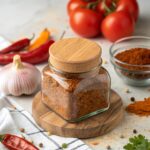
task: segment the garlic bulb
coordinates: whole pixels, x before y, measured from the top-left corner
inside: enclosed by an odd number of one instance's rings
[[[41,81],[41,75],[39,70],[34,66],[30,64],[26,63],[22,63],[19,55],[15,55],[13,59],[13,63],[11,63],[7,65],[2,68],[1,67],[0,74],[0,93],[2,93],[6,95],[10,95],[19,96],[23,94],[27,94],[27,95],[31,94],[35,92],[39,86]]]

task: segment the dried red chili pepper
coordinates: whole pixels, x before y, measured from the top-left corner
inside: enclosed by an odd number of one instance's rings
[[[0,135],[0,142],[6,147],[10,150],[40,150],[37,148],[31,143],[24,139],[14,135],[8,134],[4,134],[6,135]]]
[[[9,46],[1,50],[0,49],[0,54],[5,54],[11,52],[19,51],[23,49],[28,46],[29,46],[31,40],[27,38],[23,39],[20,40],[15,42]]]
[[[0,54],[0,64],[3,65],[7,64],[12,62],[13,60],[14,55],[18,54],[19,55],[20,55],[22,61],[25,62],[33,64],[36,64],[44,62],[48,60],[49,54],[49,48],[54,41],[53,40],[49,40],[49,41],[32,51],[21,52],[9,54]]]

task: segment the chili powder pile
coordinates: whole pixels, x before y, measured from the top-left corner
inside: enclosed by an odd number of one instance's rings
[[[150,97],[146,98],[145,99],[141,101],[137,101],[131,104],[126,107],[126,111],[130,113],[133,113],[140,116],[150,116]]]
[[[150,65],[150,49],[144,48],[131,48],[133,49],[126,50],[117,54],[115,57],[116,58],[121,61],[129,64],[136,65]]]

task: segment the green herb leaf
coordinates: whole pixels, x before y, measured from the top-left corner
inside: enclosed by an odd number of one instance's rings
[[[149,140],[144,137],[146,136],[140,135],[136,136],[135,136],[129,139],[129,143],[123,147],[125,150],[150,150],[150,141],[147,141]]]
[[[68,148],[68,146],[65,142],[64,144],[63,142],[62,147],[64,149]]]

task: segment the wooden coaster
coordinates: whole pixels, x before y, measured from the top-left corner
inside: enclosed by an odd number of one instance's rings
[[[121,98],[116,92],[112,91],[111,90],[110,102],[111,102],[109,110],[107,111],[92,117],[77,123],[69,123],[56,114],[52,111],[45,105],[42,103],[41,98],[41,92],[37,93],[37,94],[34,98],[32,106],[32,113],[34,118],[39,125],[44,129],[52,134],[53,134],[65,137],[87,138],[90,138],[98,136],[105,134],[113,129],[122,121],[124,114],[123,104]],[[46,98],[48,97],[43,97]]]

